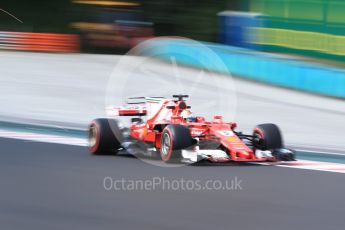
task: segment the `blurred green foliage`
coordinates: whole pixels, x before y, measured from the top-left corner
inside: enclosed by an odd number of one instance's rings
[[[217,13],[227,9],[236,9],[240,4],[241,0],[143,0],[132,0],[141,4],[135,9],[118,9],[121,11],[135,11],[143,15],[146,21],[153,22],[156,35],[181,36],[202,40],[211,41],[215,41],[218,29],[217,20]],[[94,6],[89,6],[73,4],[71,0],[2,0],[1,8],[9,12],[19,18],[23,23],[17,21],[5,13],[0,12],[0,30],[21,31],[46,32],[70,32],[69,24],[74,21],[82,20],[96,21],[97,16],[93,12],[116,10],[108,7]],[[89,9],[94,7],[94,11]]]
[[[263,44],[262,49],[269,52],[283,52],[318,58],[331,59],[343,62],[345,57],[344,41],[345,37],[345,0],[250,0],[250,11],[263,13],[265,15],[262,19],[266,28],[269,28],[273,33],[262,36],[263,40],[260,44]],[[285,35],[287,30],[290,36]],[[309,32],[305,34],[299,32]]]
[[[155,27],[157,35],[171,35],[187,37],[199,40],[210,41],[215,41],[218,29],[218,24],[217,13],[226,9],[231,1],[221,0],[205,0],[201,1],[195,0],[179,0],[175,1],[167,0],[148,0],[144,2],[143,9],[145,15],[147,19],[155,23]],[[236,0],[231,2],[237,2]]]
[[[71,0],[54,0],[56,1],[48,0],[1,0],[1,4],[0,8],[7,11],[11,14],[20,19],[24,23],[20,23],[9,15],[3,12],[0,12],[0,30],[17,31],[44,32],[68,32],[69,30],[68,25],[71,19],[71,13],[72,5]]]

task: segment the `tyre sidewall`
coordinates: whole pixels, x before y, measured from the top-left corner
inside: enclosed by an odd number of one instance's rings
[[[269,150],[283,148],[283,141],[282,136],[280,130],[278,126],[274,124],[266,123],[268,124],[261,124],[255,127],[253,134],[255,136],[259,136],[263,142],[261,147],[258,149],[263,150]],[[256,147],[258,146],[253,146]]]
[[[192,138],[190,134],[190,132],[188,128],[182,125],[170,125],[166,126],[162,133],[161,138],[161,145],[163,142],[164,135],[168,134],[170,138],[170,148],[168,153],[165,157],[162,153],[161,148],[160,151],[161,159],[166,162],[177,162],[181,160],[182,156],[182,150],[189,147],[194,144],[193,143]]]
[[[116,153],[117,151],[121,146],[122,138],[122,134],[117,121],[113,119],[97,119],[93,121],[92,121],[89,128],[94,127],[96,131],[96,143],[94,146],[90,146],[89,148],[92,153],[97,154],[107,154]]]

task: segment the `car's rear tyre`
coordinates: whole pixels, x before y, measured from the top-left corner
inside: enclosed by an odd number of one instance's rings
[[[175,163],[180,161],[182,156],[181,155],[182,149],[188,148],[189,147],[193,145],[193,140],[190,133],[189,129],[182,125],[172,124],[165,127],[162,133],[161,138],[160,156],[163,161],[169,163]]]
[[[253,133],[254,138],[253,143],[255,149],[266,150],[278,149],[283,148],[283,141],[282,136],[280,130],[277,125],[269,123],[265,124],[261,124],[256,126]]]
[[[89,148],[90,152],[97,155],[108,154],[116,154],[118,150],[121,146],[122,138],[122,133],[120,129],[116,120],[112,119],[105,119],[96,119],[91,122],[89,126],[88,140],[89,144]]]

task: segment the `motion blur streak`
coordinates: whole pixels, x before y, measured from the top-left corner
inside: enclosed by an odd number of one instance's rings
[[[318,51],[324,53],[345,56],[345,35],[335,35],[324,33],[302,31],[282,29],[270,28],[248,28],[248,33],[254,34],[250,37],[255,39],[248,41],[255,44],[279,46],[296,49],[305,50]],[[325,39],[328,42],[324,42]]]
[[[0,49],[16,50],[31,51],[36,51],[59,52],[79,52],[79,36],[77,35],[64,34],[44,33],[15,32],[6,32],[2,31],[0,34]]]
[[[23,21],[22,21],[18,18],[12,14],[5,10],[0,8],[0,12],[1,11],[7,14],[11,17],[18,21],[18,22],[23,23]]]
[[[104,6],[135,6],[140,5],[137,3],[124,2],[118,1],[101,1],[83,0],[76,0],[72,2],[74,3],[83,4],[97,5]]]

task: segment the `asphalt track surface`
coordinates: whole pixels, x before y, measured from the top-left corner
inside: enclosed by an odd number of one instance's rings
[[[343,174],[265,166],[241,165],[215,166],[189,166],[170,168],[154,166],[137,159],[126,156],[94,156],[89,154],[86,148],[59,144],[48,144],[7,139],[0,139],[0,189],[0,217],[1,229],[84,229],[151,229],[257,229],[310,229],[314,230],[335,229],[344,229],[345,200],[344,196],[345,186]],[[102,183],[106,176],[114,179],[149,180],[155,177],[164,177],[171,181],[183,178],[187,180],[233,180],[236,176],[241,182],[241,189],[233,190],[216,190],[189,191],[177,190],[123,191],[105,190]]]

